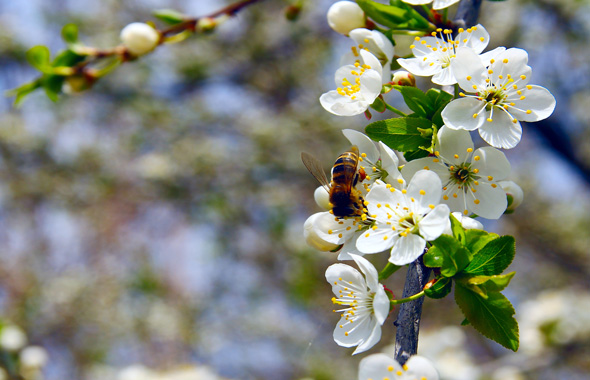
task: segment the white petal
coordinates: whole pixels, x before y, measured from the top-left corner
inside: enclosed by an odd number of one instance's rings
[[[380,59],[385,61],[390,62],[394,54],[394,47],[390,40],[380,32],[375,30],[369,30],[364,28],[360,28],[351,31],[349,35],[356,43],[364,45],[372,53]]]
[[[500,185],[495,187],[488,183],[480,182],[479,185],[475,186],[476,192],[468,191],[466,197],[467,206],[469,210],[484,218],[491,219],[498,219],[505,212],[507,205],[507,199],[506,194]],[[479,202],[475,202],[476,198]]]
[[[442,69],[431,78],[432,82],[441,86],[450,85],[457,83],[457,81],[450,65],[446,68],[440,68]]]
[[[420,234],[425,240],[430,241],[437,239],[443,232],[447,226],[449,221],[450,208],[446,204],[442,204],[438,205],[419,222],[419,228]]]
[[[433,5],[433,9],[438,10],[446,8],[456,3],[461,0],[434,0]],[[408,2],[406,1],[404,0],[404,2]]]
[[[546,89],[544,87],[532,85],[530,90],[528,89],[523,89],[522,92],[525,97],[525,100],[514,100],[515,106],[514,108],[509,108],[510,113],[519,120],[531,122],[542,120],[548,117],[553,113],[556,103],[555,99],[551,93]],[[528,109],[532,112],[527,113]]]
[[[367,107],[374,102],[377,96],[381,93],[382,87],[382,79],[381,75],[376,71],[368,68],[360,78],[361,79],[360,94],[367,103]],[[353,83],[354,81],[350,82]]]
[[[432,2],[432,0],[404,0],[405,3],[413,5],[419,5],[428,4]]]
[[[473,149],[474,145],[469,132],[464,130],[454,130],[445,126],[443,126],[438,133],[438,144],[436,148],[440,154],[440,157],[447,163],[457,165],[465,162],[470,155],[468,151]]]
[[[350,283],[350,282],[361,288],[366,287],[366,284],[364,279],[360,272],[351,266],[339,263],[335,263],[328,267],[325,274],[326,280],[332,285],[332,289],[333,293],[337,296],[341,295],[339,292],[342,288],[340,284],[343,282]]]
[[[390,228],[378,228],[375,230],[369,229],[362,234],[357,240],[356,245],[358,250],[366,254],[382,252],[392,247],[398,235],[394,235],[394,231]]]
[[[380,380],[388,377],[392,379],[392,374],[399,372],[403,372],[402,366],[391,357],[385,354],[380,353],[376,354],[370,355],[362,359],[359,365],[359,371],[358,380]],[[389,371],[389,367],[394,370]]]
[[[330,113],[340,116],[352,116],[360,114],[366,111],[369,105],[365,102],[357,100],[353,100],[346,96],[340,95],[335,89],[326,93],[322,94],[319,100],[323,108]]]
[[[483,65],[487,67],[491,64],[491,60],[496,61],[497,57],[507,49],[504,47],[498,47],[490,51],[483,53],[479,56],[482,61]]]
[[[442,195],[442,183],[437,173],[429,170],[421,170],[414,175],[407,188],[407,196],[417,200],[419,207],[418,212],[423,214],[431,210],[430,205],[438,205]]]
[[[408,379],[435,380],[439,380],[439,376],[437,371],[434,367],[431,361],[421,356],[416,355],[411,357],[406,363],[407,369],[406,375]]]
[[[304,238],[307,244],[313,248],[317,249],[321,251],[331,251],[337,248],[338,244],[331,243],[325,240],[319,236],[316,230],[313,226],[317,218],[321,213],[317,213],[312,215],[305,221],[304,226]]]
[[[378,323],[374,323],[372,327],[373,327],[372,331],[366,339],[358,345],[353,354],[354,355],[364,352],[373,347],[377,343],[378,343],[382,335],[381,330],[381,325]]]
[[[423,254],[426,242],[423,238],[415,234],[409,234],[405,237],[400,237],[392,249],[389,261],[394,264],[400,266],[408,264],[414,261]]]
[[[476,54],[480,54],[487,46],[490,38],[489,34],[484,27],[480,24],[468,29],[461,33],[457,34],[456,40],[459,41],[459,46],[466,46],[472,49]],[[464,42],[465,39],[468,42]]]
[[[353,260],[352,255],[357,255],[361,256],[365,254],[359,251],[356,247],[356,241],[362,232],[360,231],[356,231],[351,238],[346,240],[343,245],[339,252],[339,254],[337,259],[341,261],[348,260]]]
[[[473,155],[474,159],[472,163],[471,169],[477,169],[480,176],[485,177],[492,176],[492,179],[485,179],[485,181],[494,181],[501,180],[507,177],[510,172],[511,168],[510,164],[504,153],[492,147],[484,147],[476,150]],[[475,161],[475,157],[479,157],[479,159]]]
[[[480,87],[485,87],[486,83],[487,73],[485,66],[482,64],[481,59],[473,50],[467,47],[461,47],[456,49],[456,57],[451,62],[451,67],[459,85],[462,89],[468,92],[477,92],[477,90],[473,88],[474,85]]]
[[[372,69],[376,71],[377,71],[381,76],[383,72],[383,68],[379,60],[376,56],[369,52],[365,50],[360,50],[359,53],[361,58],[362,58],[360,63],[366,65],[368,65],[370,69]]]
[[[441,70],[441,63],[436,63],[432,65],[433,60],[432,58],[425,61],[423,58],[410,58],[404,59],[400,58],[397,61],[400,66],[406,70],[414,75],[419,76],[429,76],[433,75],[437,73]]]
[[[448,184],[447,190],[443,192],[443,198],[442,203],[447,204],[451,211],[455,211],[460,212],[464,215],[466,215],[470,212],[467,208],[464,194],[463,190],[458,190],[456,183]]]
[[[401,185],[397,179],[403,179],[401,174],[399,170],[399,160],[397,156],[393,150],[380,141],[378,144],[379,146],[381,161],[382,165],[382,169],[386,171],[388,175],[386,179],[388,183],[392,184],[395,188],[401,189]]]
[[[441,115],[446,126],[452,129],[463,129],[469,131],[471,131],[481,127],[485,120],[485,114],[479,112],[485,107],[485,103],[474,98],[460,98],[450,102],[444,109],[441,114]],[[475,118],[472,115],[477,114]]]
[[[498,148],[510,149],[515,147],[521,139],[522,133],[522,129],[520,124],[518,121],[514,122],[507,113],[496,109],[493,115],[492,122],[486,120],[478,130],[482,139],[492,146]]]
[[[417,171],[424,170],[430,170],[436,173],[441,179],[445,179],[449,177],[449,170],[445,165],[441,163],[439,158],[435,157],[426,157],[411,161],[404,165],[402,172],[403,177],[410,182]]]
[[[386,319],[389,313],[390,309],[390,301],[384,289],[383,285],[379,284],[379,286],[374,296],[373,303],[373,309],[377,320],[380,325],[382,325]]]
[[[352,145],[356,145],[359,150],[359,154],[365,153],[369,161],[373,163],[377,162],[379,155],[378,149],[376,148],[375,144],[369,137],[362,133],[351,129],[344,129],[342,132]]]
[[[356,225],[356,220],[353,218],[337,218],[329,212],[322,212],[317,216],[313,222],[313,228],[320,238],[330,243],[339,245],[344,243],[346,240],[350,239],[358,227]],[[352,227],[349,230],[348,227]]]
[[[490,66],[496,75],[504,71],[504,75],[509,74],[515,78],[521,75],[530,73],[530,67],[528,67],[528,54],[525,50],[517,48],[511,48],[504,51],[504,52],[497,56],[495,63]]]
[[[333,338],[338,345],[345,347],[357,346],[367,339],[373,332],[374,327],[378,324],[375,319],[371,318],[369,314],[354,319],[354,322],[350,323],[345,317],[344,313],[336,326],[333,333]]]
[[[365,277],[365,280],[369,289],[374,292],[379,288],[378,273],[374,266],[366,259],[360,256],[352,255],[353,259]]]

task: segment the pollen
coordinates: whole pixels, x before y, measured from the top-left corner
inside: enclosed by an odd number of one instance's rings
[[[531,114],[532,112],[529,108],[526,112],[526,114]]]
[[[475,90],[477,90],[477,86],[475,85],[474,85],[471,87]]]
[[[371,235],[368,233],[366,233],[365,236],[367,238]]]
[[[460,92],[459,95],[461,97],[465,97],[466,95],[462,92]]]
[[[521,80],[525,80],[526,79],[526,75],[522,75],[520,76]]]
[[[474,202],[476,205],[480,204],[480,200],[479,199],[475,199]]]
[[[503,62],[505,64],[509,63],[508,62],[508,59],[504,59]]]
[[[466,78],[467,80],[471,80],[473,78],[471,76],[467,76]]]
[[[473,168],[473,173],[476,174],[480,173],[479,172],[479,169],[475,168],[474,170]]]
[[[404,183],[403,179],[399,179],[397,180],[399,184],[403,184]]]
[[[479,156],[475,156],[474,159],[476,161],[478,161],[482,158]]]
[[[443,198],[444,200],[448,200],[450,198],[446,195],[444,195]]]
[[[401,190],[403,194],[406,194],[407,192],[407,190],[405,189],[403,189]]]
[[[476,119],[478,115],[479,114],[475,113],[471,116],[475,119]]]
[[[388,236],[384,236],[383,239],[383,240],[387,240],[388,238]]]
[[[494,179],[493,176],[489,176],[487,177],[488,181],[492,181]]]
[[[473,148],[468,148],[467,151],[469,153],[473,152]]]
[[[425,170],[429,170],[429,167],[428,166],[424,166],[423,170],[424,169]]]
[[[458,154],[454,154],[454,158],[457,159],[459,158],[459,155]]]
[[[434,209],[435,207],[435,205],[431,204],[430,203],[428,207],[431,209]]]
[[[433,163],[437,163],[441,161],[440,160],[435,158],[434,160],[433,158]]]
[[[456,198],[459,196],[455,193],[453,193],[453,197]]]
[[[490,185],[494,188],[495,188],[498,186],[494,183]]]
[[[490,118],[485,119],[489,122],[493,122],[493,120],[494,119]]]
[[[415,46],[413,43],[411,46],[410,44],[410,49],[414,49],[415,47]]]
[[[340,232],[338,235],[339,238],[342,238],[343,236],[342,232],[341,234]]]
[[[374,230],[377,230],[377,226],[375,225],[374,224],[371,228]]]
[[[531,85],[527,85],[526,87],[529,91],[530,89],[531,91],[532,87]]]
[[[332,234],[333,232],[333,230],[328,230],[328,234]]]
[[[361,156],[364,158],[366,158],[367,154],[366,156],[366,153],[361,153]]]
[[[387,370],[391,372],[392,371],[394,370],[394,367],[392,366],[388,366]]]
[[[422,189],[419,191],[420,195],[424,195],[427,193]]]
[[[350,334],[347,332],[345,332],[344,335],[347,336]]]

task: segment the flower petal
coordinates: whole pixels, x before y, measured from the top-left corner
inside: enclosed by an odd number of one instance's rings
[[[483,53],[479,56],[482,61],[483,65],[487,67],[492,64],[492,60],[494,63],[499,55],[505,51],[507,49],[504,47],[498,47],[490,51]]]
[[[443,198],[442,203],[447,204],[451,211],[455,211],[460,212],[464,215],[467,215],[469,212],[466,205],[465,196],[463,190],[459,190],[456,183],[450,183],[445,191],[443,189]]]
[[[457,83],[457,81],[453,72],[451,66],[449,66],[445,68],[440,68],[442,69],[431,78],[432,82],[439,85],[443,86],[448,85],[452,85]]]
[[[429,213],[419,222],[419,227],[420,235],[427,241],[431,241],[437,239],[443,232],[447,226],[449,222],[449,217],[450,211],[449,207],[445,204],[441,204],[437,206]]]
[[[332,289],[333,293],[337,296],[342,295],[338,292],[342,289],[340,283],[344,282],[356,284],[361,288],[366,287],[366,283],[364,278],[359,271],[352,267],[348,265],[340,263],[336,263],[329,266],[325,273],[326,280],[332,285]]]
[[[367,159],[374,164],[379,158],[379,152],[374,143],[369,137],[362,133],[351,129],[344,129],[342,132],[352,145],[356,145],[358,148],[361,155],[364,153],[367,155]]]
[[[466,200],[468,209],[481,217],[489,219],[498,219],[505,212],[507,205],[507,199],[506,194],[503,189],[499,185],[480,182],[479,185],[475,186],[476,192],[471,191],[467,191]]]
[[[441,114],[441,115],[446,126],[452,129],[465,129],[463,130],[471,131],[481,127],[485,120],[484,112],[480,113],[485,106],[485,103],[473,98],[460,98],[450,102],[444,109]],[[474,118],[472,115],[478,115]]]
[[[438,10],[446,8],[456,3],[461,0],[434,0],[432,8],[435,10]],[[406,2],[405,0],[403,1]]]
[[[431,65],[434,61],[431,59],[424,60],[423,58],[410,58],[404,59],[400,58],[396,60],[400,66],[406,70],[414,75],[419,76],[430,76],[435,74],[441,70],[441,64],[436,62]]]
[[[389,313],[390,309],[390,301],[384,289],[383,285],[379,284],[379,286],[374,296],[373,303],[373,310],[378,323],[382,325],[386,319]]]
[[[423,254],[426,242],[423,238],[415,234],[408,234],[407,236],[399,238],[391,250],[391,254],[389,261],[394,264],[400,266],[408,264],[414,261]]]
[[[382,169],[386,171],[387,175],[386,180],[395,187],[401,189],[400,178],[403,182],[403,178],[399,170],[399,160],[397,156],[393,150],[380,141],[378,144],[379,146],[381,161],[382,165]]]
[[[451,67],[459,85],[462,89],[468,92],[477,92],[477,90],[472,86],[485,87],[486,85],[487,72],[485,67],[482,63],[481,58],[471,49],[467,47],[461,47],[456,49],[456,57],[451,62]]]
[[[523,74],[530,74],[530,67],[527,65],[528,61],[528,54],[525,50],[517,48],[509,48],[497,56],[495,62],[490,67],[493,71],[495,75],[503,73],[508,74],[515,78]]]
[[[515,147],[520,141],[522,134],[522,128],[519,122],[512,118],[507,113],[502,110],[497,110],[494,114],[491,122],[486,120],[479,129],[478,131],[483,140],[492,146],[498,148],[510,149]]]
[[[437,173],[429,170],[421,170],[414,175],[407,188],[407,196],[416,199],[420,207],[417,211],[422,214],[431,211],[431,205],[438,205],[442,195],[442,183]]]
[[[455,40],[459,42],[459,46],[466,46],[472,49],[476,54],[480,54],[487,46],[489,42],[490,38],[489,34],[484,27],[480,24],[468,29],[463,32],[458,34]]]
[[[375,230],[369,229],[362,234],[357,240],[356,245],[358,250],[366,254],[377,253],[382,252],[392,247],[398,236],[389,228],[378,228]]]
[[[324,109],[333,114],[340,116],[353,116],[365,112],[370,104],[349,98],[340,94],[335,90],[328,91],[329,92],[322,94],[319,100]]]
[[[439,380],[439,376],[437,371],[434,367],[431,361],[421,356],[416,355],[411,357],[406,363],[407,370],[406,375],[408,379],[435,380]]]
[[[357,347],[353,353],[355,355],[366,351],[371,348],[377,343],[379,342],[382,334],[381,329],[381,324],[377,323],[373,323],[373,328],[369,336],[364,339]],[[370,318],[373,320],[375,318]]]
[[[313,222],[313,228],[320,239],[333,244],[342,244],[351,237],[358,227],[355,218],[338,218],[329,212],[322,212],[317,216]]]
[[[380,380],[386,378],[393,378],[393,375],[399,372],[403,372],[402,366],[395,360],[391,357],[385,354],[380,353],[370,355],[362,359],[359,365],[359,369],[358,380]]]
[[[446,182],[446,180],[449,176],[449,172],[448,167],[441,163],[439,158],[435,157],[426,157],[411,161],[404,165],[402,171],[402,175],[406,180],[411,181],[416,172],[423,170],[430,170],[436,173],[442,180],[442,182]]]
[[[505,179],[509,174],[511,169],[511,165],[503,152],[491,147],[484,147],[476,150],[473,155],[472,169],[477,169],[479,173],[482,177],[486,177],[485,180],[489,182]],[[490,180],[489,176],[493,177]]]
[[[438,131],[438,142],[436,148],[445,163],[456,165],[464,163],[470,155],[469,150],[473,150],[474,145],[469,132],[464,130],[455,130],[444,126]]]
[[[532,85],[531,84],[530,89],[523,89],[522,92],[525,97],[523,100],[514,100],[515,107],[509,108],[510,113],[519,120],[523,121],[532,122],[542,120],[548,117],[553,113],[556,103],[555,99],[551,93],[545,88],[540,86]]]
[[[380,285],[378,281],[378,273],[374,266],[366,259],[360,256],[352,255],[353,259],[363,274],[364,274],[365,280],[369,289],[374,292],[378,289]]]
[[[333,334],[333,338],[337,344],[343,347],[348,347],[357,346],[370,337],[377,323],[377,321],[368,314],[362,316],[354,319],[354,322],[350,322],[351,317],[346,318],[349,314],[343,314],[335,328]]]

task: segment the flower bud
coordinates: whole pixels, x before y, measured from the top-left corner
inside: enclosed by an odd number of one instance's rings
[[[305,221],[304,226],[304,237],[307,244],[311,247],[317,249],[321,251],[332,251],[338,248],[339,245],[327,242],[319,237],[314,228],[314,222],[317,217],[323,213],[317,213],[312,215]]]
[[[522,203],[524,196],[523,190],[515,182],[511,181],[499,181],[498,183],[502,188],[506,192],[508,200],[508,205],[505,213],[510,214]]]
[[[394,73],[393,76],[391,83],[395,84],[393,85],[408,86],[415,87],[416,81],[414,76],[410,73],[406,71],[402,70],[401,70]]]
[[[203,17],[205,18],[200,18],[197,22],[196,28],[199,32],[203,33],[207,33],[211,32],[215,29],[218,24],[216,20],[216,19],[209,17]]]
[[[48,360],[48,355],[46,351],[43,347],[37,346],[29,346],[22,350],[20,354],[20,362],[21,366],[30,369],[39,369],[43,367],[47,364]]]
[[[314,192],[314,199],[317,205],[323,209],[328,210],[332,209],[329,199],[329,194],[323,186],[319,186]]]
[[[121,40],[131,54],[138,56],[148,53],[156,47],[160,39],[160,33],[155,29],[149,25],[144,23],[135,22],[128,25],[122,29],[120,36]]]
[[[364,13],[357,3],[349,1],[340,1],[333,4],[329,9],[327,15],[328,23],[332,29],[339,33],[346,35],[353,29],[362,28],[366,27]]]

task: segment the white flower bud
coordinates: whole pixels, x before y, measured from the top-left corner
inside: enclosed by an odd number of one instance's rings
[[[46,351],[43,347],[37,346],[29,346],[22,350],[20,354],[20,362],[21,366],[30,369],[39,369],[43,367],[47,364],[48,360],[48,355]]]
[[[328,23],[332,29],[339,33],[346,35],[353,29],[362,28],[366,27],[364,13],[357,3],[349,1],[340,1],[333,4],[329,9],[327,15]]]
[[[331,209],[331,205],[329,199],[329,194],[323,186],[319,186],[314,192],[314,199],[318,206],[322,208],[322,209],[329,210]]]
[[[160,35],[158,31],[149,25],[144,23],[135,22],[128,25],[122,30],[120,36],[121,40],[131,54],[138,56],[148,53],[156,47],[160,39]]]
[[[317,249],[321,251],[330,251],[334,250],[339,247],[337,244],[327,242],[319,237],[317,233],[313,227],[314,222],[317,217],[323,213],[317,213],[312,215],[305,221],[304,226],[304,237],[307,244],[311,247]]]
[[[22,329],[16,326],[12,325],[8,325],[1,329],[0,336],[0,347],[8,351],[17,351],[24,347],[27,342],[27,338],[25,334]]]
[[[478,229],[483,230],[483,225],[478,221],[474,219],[464,215],[460,212],[453,212],[452,214],[461,224],[464,229]],[[450,221],[442,234],[453,235],[452,232]]]
[[[509,198],[509,203],[507,208],[506,213],[511,213],[522,203],[524,196],[523,191],[519,185],[512,181],[499,181],[498,183],[506,193],[508,195],[512,198],[512,202]]]
[[[415,87],[416,81],[414,75],[408,72],[403,70],[399,70],[394,73],[391,82],[395,85],[406,86],[410,86]]]

